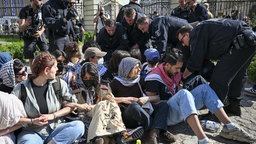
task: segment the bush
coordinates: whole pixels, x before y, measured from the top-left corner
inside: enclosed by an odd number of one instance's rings
[[[23,52],[24,44],[23,40],[21,40],[18,38],[0,38],[0,41],[3,42],[10,42],[10,44],[6,44],[0,45],[0,52],[10,52],[13,57],[13,58],[17,58],[23,61],[24,62],[25,60],[23,56]]]
[[[94,33],[92,32],[85,32],[84,35],[84,41],[88,40],[89,39],[93,39],[94,37]]]
[[[256,82],[256,56],[255,56],[252,61],[249,67],[247,72],[248,78],[250,82]]]

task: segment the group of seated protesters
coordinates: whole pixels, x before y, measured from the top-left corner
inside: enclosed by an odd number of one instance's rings
[[[160,140],[166,142],[175,142],[175,136],[167,130],[167,127],[185,121],[197,136],[199,144],[207,144],[212,143],[203,130],[198,117],[197,110],[206,107],[213,113],[224,126],[219,135],[225,138],[250,143],[254,142],[255,138],[230,120],[223,108],[223,104],[216,94],[208,84],[201,84],[189,90],[185,89],[181,86],[181,69],[183,65],[183,56],[179,50],[176,49],[169,51],[161,61],[159,51],[153,48],[146,49],[144,53],[146,60],[144,64],[138,59],[127,51],[121,50],[114,51],[108,63],[104,63],[103,57],[108,53],[101,50],[95,43],[89,44],[85,44],[82,53],[76,42],[70,42],[63,51],[57,50],[51,53],[43,52],[36,56],[31,66],[31,75],[27,78],[28,74],[26,66],[20,60],[14,59],[10,59],[0,68],[1,88],[0,98],[1,108],[0,142],[21,144],[26,143],[31,144],[43,143],[52,144],[65,143],[65,144],[77,142],[84,139],[88,142],[95,144],[102,144],[113,143],[122,144],[131,142],[144,137],[142,143],[149,144],[157,144]],[[66,119],[72,115],[75,115],[76,119]]]

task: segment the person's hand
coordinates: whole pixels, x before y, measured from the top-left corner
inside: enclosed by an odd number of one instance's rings
[[[48,124],[48,120],[47,117],[44,117],[40,116],[40,117],[32,119],[32,124],[39,125],[37,126],[42,126]]]
[[[54,114],[44,114],[40,116],[42,119],[47,119],[49,121],[50,120],[54,120],[55,117]]]
[[[138,102],[141,106],[142,105],[148,102],[149,98],[148,96],[142,96],[144,97],[140,97]]]
[[[37,31],[34,35],[31,35],[35,38],[39,38],[42,34],[42,32],[41,31]]]
[[[27,26],[31,25],[32,21],[31,18],[26,18],[25,23],[26,27]]]
[[[138,98],[134,97],[128,97],[124,98],[124,99],[123,103],[127,104],[131,104],[133,102],[138,102],[140,100]]]

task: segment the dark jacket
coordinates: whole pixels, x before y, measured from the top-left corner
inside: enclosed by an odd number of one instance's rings
[[[190,14],[190,9],[189,8],[185,8],[183,9],[179,6],[175,8],[174,8],[172,12],[171,11],[171,16],[173,16],[188,20],[189,12]]]
[[[63,18],[65,18],[67,14],[67,6],[60,0],[49,0],[45,5],[44,3],[43,10],[43,17],[45,24],[46,24],[49,31],[49,35],[51,36],[55,35],[54,36],[58,38],[59,37],[63,37],[67,35],[68,35],[70,29],[68,27],[67,22],[66,24],[63,20]]]
[[[241,21],[226,19],[210,19],[212,20],[207,20],[202,22],[191,31],[190,36],[190,47],[191,55],[188,61],[187,67],[189,71],[193,72],[196,71],[200,70],[201,66],[203,63],[204,59],[208,59],[217,60],[227,53],[229,53],[230,49],[231,48],[233,39],[244,29],[249,28],[245,22]]]
[[[198,21],[201,22],[199,21],[207,20],[208,18],[208,14],[206,8],[201,4],[197,4],[194,12],[191,10],[188,17],[188,22],[190,23]]]
[[[156,18],[150,23],[149,30],[150,35],[153,42],[153,47],[156,47],[160,53],[164,53],[166,51],[167,47],[175,47],[178,43],[179,42],[176,35],[178,30],[183,26],[187,26],[192,27],[186,20],[179,18],[171,16],[163,17],[165,16],[161,16]]]
[[[124,16],[124,13],[126,9],[131,8],[135,9],[135,11],[139,13],[143,13],[142,9],[140,4],[134,2],[130,2],[130,3],[121,7],[117,16],[116,20],[117,22],[121,22]]]

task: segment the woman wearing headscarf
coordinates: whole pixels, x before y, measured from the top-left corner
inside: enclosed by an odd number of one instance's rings
[[[160,133],[165,140],[174,142],[174,138],[171,133],[167,131],[167,118],[165,114],[168,112],[168,106],[166,102],[161,102],[152,106],[150,102],[153,101],[154,97],[147,97],[144,91],[145,89],[145,83],[144,79],[140,76],[141,66],[141,62],[137,59],[131,57],[127,57],[122,59],[118,69],[118,74],[110,84],[112,91],[113,95],[115,95],[115,99],[119,105],[122,111],[122,117],[126,127],[133,128],[141,124],[145,130],[154,129],[159,129]]]
[[[85,125],[88,129],[87,141],[90,142],[90,141],[94,144],[98,144],[109,143],[106,141],[106,137],[113,136],[116,144],[122,144],[129,141],[135,140],[140,137],[143,133],[143,129],[138,129],[133,130],[129,135],[126,131],[126,129],[122,120],[121,113],[120,109],[114,99],[114,97],[108,87],[108,83],[101,82],[98,70],[97,65],[91,62],[85,62],[82,66],[79,75],[76,77],[80,78],[77,80],[79,84],[82,96],[81,99],[77,99],[79,104],[72,103],[68,105],[70,106],[77,107],[84,111],[79,111],[80,116]]]
[[[18,59],[14,59],[2,65],[2,68],[0,70],[0,91],[7,92],[7,93],[11,93],[11,92],[17,83],[19,83],[27,79],[27,75],[28,75],[27,71],[27,67]]]

